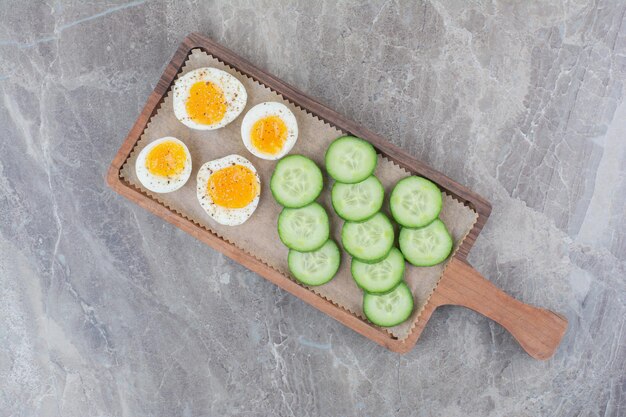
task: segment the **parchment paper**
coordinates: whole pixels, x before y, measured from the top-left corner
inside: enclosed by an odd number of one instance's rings
[[[122,177],[145,192],[160,203],[192,220],[289,277],[287,262],[288,249],[281,244],[277,232],[276,221],[281,208],[274,200],[269,189],[269,181],[276,162],[257,158],[248,152],[241,139],[240,131],[242,118],[252,106],[265,101],[279,101],[289,107],[296,117],[299,128],[298,140],[291,153],[302,154],[312,159],[323,169],[323,155],[329,143],[343,133],[289,102],[263,85],[229,67],[198,49],[194,49],[190,55],[179,76],[199,67],[216,67],[233,75],[243,83],[248,93],[248,101],[243,113],[232,123],[223,128],[211,131],[199,131],[188,128],[176,119],[173,112],[171,91],[165,98],[158,112],[153,116],[140,140],[121,170]],[[261,183],[261,194],[258,208],[249,220],[242,225],[233,227],[221,225],[213,221],[203,210],[196,198],[196,177],[199,167],[206,162],[231,154],[239,154],[250,160],[259,172]],[[193,169],[190,179],[180,190],[167,194],[156,194],[145,189],[137,179],[134,168],[137,155],[147,144],[164,136],[173,136],[186,143],[192,156]],[[407,262],[405,279],[414,294],[415,308],[411,318],[399,326],[388,329],[389,333],[402,340],[408,337],[429,297],[442,274],[446,264],[424,268],[411,267]],[[342,263],[337,276],[329,283],[311,290],[362,318],[362,292],[353,281],[349,270],[350,256],[342,251]],[[455,250],[472,227],[477,218],[477,213],[445,194],[441,217],[455,240]],[[388,215],[388,202],[389,192],[398,180],[409,175],[406,171],[380,155],[376,174],[386,189],[385,211]],[[333,181],[325,174],[325,188],[319,200],[328,212],[331,223],[331,234],[337,243],[341,244],[340,233],[343,221],[335,214],[330,203],[330,188]]]

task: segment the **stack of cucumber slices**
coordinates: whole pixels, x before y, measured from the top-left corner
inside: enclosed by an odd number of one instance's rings
[[[300,282],[306,285],[313,286],[323,285],[331,280],[337,273],[341,258],[340,251],[336,243],[329,238],[330,234],[329,219],[325,209],[315,201],[322,191],[323,185],[323,177],[320,169],[312,160],[301,155],[290,155],[279,161],[275,169],[270,182],[270,189],[276,201],[284,207],[278,218],[278,233],[281,240],[289,249],[288,260],[288,266],[293,276]]]
[[[411,315],[413,308],[413,297],[404,280],[405,263],[403,255],[394,245],[395,235],[393,225],[386,215],[381,212],[384,199],[384,189],[380,181],[373,175],[377,164],[377,154],[372,145],[362,139],[351,136],[337,138],[329,147],[325,156],[326,169],[336,182],[332,186],[331,198],[333,207],[338,216],[345,220],[342,230],[342,244],[347,253],[352,256],[351,269],[352,277],[360,288],[364,290],[363,307],[364,313],[371,322],[380,326],[390,327],[402,323]]]

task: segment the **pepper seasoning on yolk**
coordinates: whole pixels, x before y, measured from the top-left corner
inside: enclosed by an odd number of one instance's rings
[[[212,219],[221,225],[234,226],[240,225],[247,221],[257,208],[260,199],[261,181],[256,169],[249,160],[237,154],[233,154],[204,163],[197,172],[197,182],[196,195],[201,206]]]
[[[214,172],[209,178],[207,186],[207,190],[209,195],[215,204],[222,207],[232,209],[237,209],[245,207],[251,203],[259,193],[259,186],[257,177],[253,171],[242,165],[232,165]]]
[[[274,155],[278,153],[283,149],[288,133],[287,127],[284,121],[278,116],[273,115],[257,120],[254,124],[250,133],[252,145],[257,149],[262,152],[270,155]]]
[[[295,144],[298,137],[298,124],[295,116],[291,110],[285,104],[278,102],[264,102],[256,105],[247,111],[241,125],[241,135],[244,145],[251,153],[259,158],[269,160],[276,160],[281,158],[291,151]]]
[[[151,174],[162,177],[173,177],[179,174],[184,170],[187,159],[186,153],[184,148],[181,144],[171,141],[166,141],[157,145],[150,151],[146,157],[146,167]]]
[[[227,106],[226,100],[223,92],[221,88],[212,82],[207,81],[205,82],[196,82],[191,86],[189,96],[185,104],[188,115],[194,121],[200,124],[211,125],[215,124],[222,120],[226,114]]]

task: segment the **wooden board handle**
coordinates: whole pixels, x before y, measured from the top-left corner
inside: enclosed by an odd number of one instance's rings
[[[458,305],[466,307],[478,312],[500,324],[512,334],[526,352],[534,358],[542,360],[550,358],[555,352],[567,328],[568,323],[564,317],[549,310],[522,303],[505,293],[485,278],[470,265],[454,257],[448,264],[444,276],[440,282],[431,300],[438,305]]]

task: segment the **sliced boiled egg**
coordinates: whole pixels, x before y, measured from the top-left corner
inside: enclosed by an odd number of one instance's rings
[[[163,137],[152,142],[142,149],[137,158],[135,167],[137,177],[144,187],[151,191],[158,193],[166,193],[174,191],[180,188],[186,183],[190,176],[192,169],[192,162],[190,153],[186,145],[181,141],[173,137]]]
[[[205,67],[191,71],[176,80],[173,90],[173,105],[175,116],[184,124],[192,129],[205,130],[211,130],[223,127],[232,122],[244,110],[247,100],[247,93],[244,86],[237,78],[226,72],[215,68]]]
[[[256,156],[263,159],[274,160],[279,159],[285,155],[292,149],[296,142],[298,135],[298,127],[296,119],[294,115],[288,107],[281,103],[277,102],[265,102],[254,106],[247,112],[242,122],[241,132],[243,141],[247,149]]]
[[[260,179],[255,167],[244,157],[237,155],[230,155],[222,158],[207,162],[199,169],[197,176],[197,197],[201,205],[210,217],[220,224],[233,226],[242,224],[252,215],[258,204],[260,193]]]

